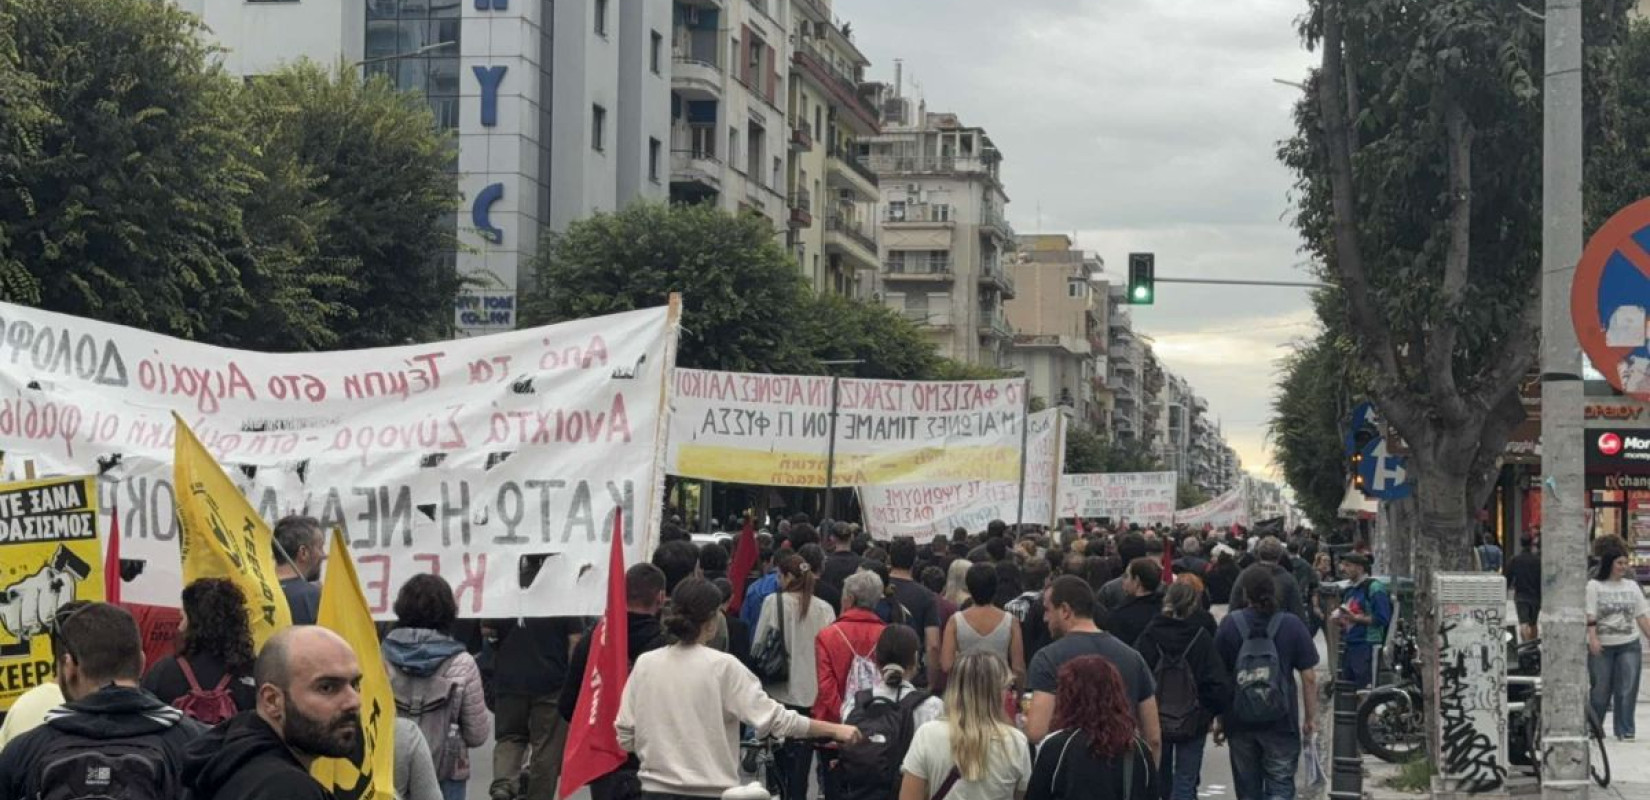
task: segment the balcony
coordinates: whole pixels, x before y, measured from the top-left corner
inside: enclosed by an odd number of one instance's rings
[[[722,188],[723,163],[713,155],[700,150],[671,150],[671,178],[673,197],[679,190],[691,199],[699,199],[704,196],[719,194]]]
[[[790,124],[790,137],[789,142],[792,152],[806,152],[812,149],[814,143],[810,127],[805,123],[792,120]]]
[[[862,200],[875,201],[880,199],[877,176],[863,165],[854,154],[834,144],[828,149],[827,168],[827,183],[832,186],[853,190]]]
[[[989,262],[981,266],[980,284],[997,288],[1006,299],[1012,299],[1016,296],[1014,282],[1003,265],[999,262]]]
[[[947,258],[919,257],[906,256],[901,258],[891,258],[882,266],[886,281],[926,282],[949,283],[952,278],[952,262]]]
[[[985,338],[1005,340],[1013,340],[1014,332],[1003,313],[1000,309],[991,310],[982,309],[979,335]]]
[[[928,227],[937,225],[947,227],[954,227],[953,207],[948,204],[916,203],[905,203],[886,207],[883,216],[883,222],[888,226]]]
[[[800,189],[788,199],[789,215],[789,223],[791,228],[806,228],[811,226],[813,221],[811,213],[812,204],[809,189]]]
[[[1013,240],[1016,234],[1004,215],[1002,209],[994,204],[987,204],[983,207],[980,227],[981,233],[991,235],[1005,241]]]
[[[678,52],[673,59],[673,71],[671,77],[671,88],[686,101],[721,100],[724,75],[722,68],[716,63]]]
[[[873,234],[856,218],[840,213],[832,213],[827,218],[825,231],[824,246],[828,253],[837,253],[854,262],[857,269],[876,269],[879,265],[877,254],[878,248]]]
[[[834,105],[847,111],[839,117],[851,124],[856,133],[872,135],[880,132],[877,112],[858,93],[859,82],[856,76],[843,73],[833,66],[831,60],[820,52],[814,39],[807,37],[796,37],[792,61],[805,76],[824,88],[831,97]]]
[[[872,155],[867,160],[868,166],[880,175],[943,175],[982,174],[996,181],[998,172],[995,159],[987,159],[976,156],[930,155],[907,156],[883,155]]]
[[[764,184],[757,178],[745,176],[745,202],[740,205],[744,208],[759,214],[773,223],[778,224],[787,219],[789,214],[784,208],[786,198]]]

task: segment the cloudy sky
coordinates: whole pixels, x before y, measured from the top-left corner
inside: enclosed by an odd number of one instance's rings
[[[1012,201],[1007,213],[1019,232],[1073,232],[1080,247],[1100,254],[1115,279],[1126,274],[1126,253],[1152,251],[1161,277],[1305,280],[1297,236],[1286,221],[1291,177],[1275,158],[1276,144],[1292,132],[1289,112],[1299,91],[1272,80],[1301,81],[1312,59],[1296,37],[1295,21],[1307,5],[1300,0],[833,0],[834,13],[850,23],[856,42],[873,62],[868,77],[891,82],[895,58],[903,59],[906,90],[925,98],[929,110],[956,112],[965,124],[985,127],[1004,154],[1003,178]],[[1251,473],[1274,474],[1265,433],[1278,359],[1292,340],[1311,335],[1313,324],[1306,289],[1159,285],[1156,306],[1133,308],[1136,328],[1153,338],[1158,356],[1204,395]]]

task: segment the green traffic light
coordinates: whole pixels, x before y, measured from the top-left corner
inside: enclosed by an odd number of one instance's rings
[[[1137,286],[1134,290],[1134,298],[1138,301],[1143,301],[1149,299],[1151,293],[1149,288],[1142,286]]]

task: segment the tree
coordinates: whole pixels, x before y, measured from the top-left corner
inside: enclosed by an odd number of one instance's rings
[[[1136,440],[1119,441],[1110,439],[1083,425],[1072,425],[1066,429],[1065,473],[1074,474],[1148,472],[1161,470],[1161,464],[1144,444]]]
[[[15,21],[6,8],[0,6],[0,209],[30,202],[26,188],[17,178],[26,163],[37,156],[39,131],[51,118],[40,98],[38,81],[20,69],[14,31]],[[0,299],[14,302],[33,303],[39,300],[39,283],[10,247],[9,227],[0,225]]]
[[[1210,495],[1199,487],[1185,480],[1178,481],[1176,493],[1177,503],[1176,508],[1181,510],[1191,508],[1207,502],[1212,499]]]
[[[311,294],[310,313],[342,310],[325,345],[337,348],[364,348],[437,340],[452,334],[454,302],[463,280],[441,256],[458,246],[450,215],[458,206],[458,188],[448,168],[456,155],[454,138],[438,127],[426,101],[418,93],[397,91],[383,76],[364,82],[354,68],[327,69],[310,62],[302,62],[252,82],[242,94],[240,106],[249,137],[256,137],[259,167],[271,182],[290,173],[289,185],[302,193],[296,213],[314,217],[300,224],[313,235],[314,251],[306,260],[308,284],[296,302]]]
[[[802,305],[808,324],[803,345],[815,361],[860,361],[831,370],[835,374],[861,378],[894,379],[926,378],[939,370],[939,360],[932,345],[917,328],[896,311],[880,303],[870,303],[834,294],[805,295]]]
[[[255,181],[233,113],[234,84],[220,69],[206,65],[211,54],[196,20],[171,4],[141,0],[11,0],[6,47],[15,47],[16,68],[33,79],[45,115],[35,115],[27,153],[19,153],[14,136],[0,142],[9,191],[0,194],[0,230],[7,261],[25,266],[39,289],[16,299],[36,300],[51,309],[193,338],[212,332],[221,316],[248,301],[238,282],[246,243],[241,208]]]
[[[1283,358],[1269,428],[1275,458],[1300,507],[1320,530],[1334,530],[1347,484],[1349,462],[1344,451],[1342,436],[1352,408],[1363,395],[1357,381],[1355,345],[1340,331],[1345,328],[1333,314],[1340,302],[1329,294],[1320,294],[1315,303],[1326,326],[1312,339],[1298,344],[1291,353]]]

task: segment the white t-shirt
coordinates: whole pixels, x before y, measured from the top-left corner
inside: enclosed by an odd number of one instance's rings
[[[1602,646],[1615,646],[1638,641],[1640,634],[1636,620],[1641,617],[1650,616],[1650,605],[1636,581],[1624,580],[1609,581],[1588,580],[1585,593],[1585,609],[1587,614],[1597,621],[1596,632]]]
[[[958,780],[946,800],[1009,800],[1027,791],[1032,770],[1029,747],[1026,737],[1018,730],[1004,726],[1003,733],[990,749],[985,777],[980,781]],[[916,732],[902,766],[902,772],[926,780],[928,796],[936,794],[955,766],[950,747],[950,730],[948,721],[939,720],[922,725]]]

